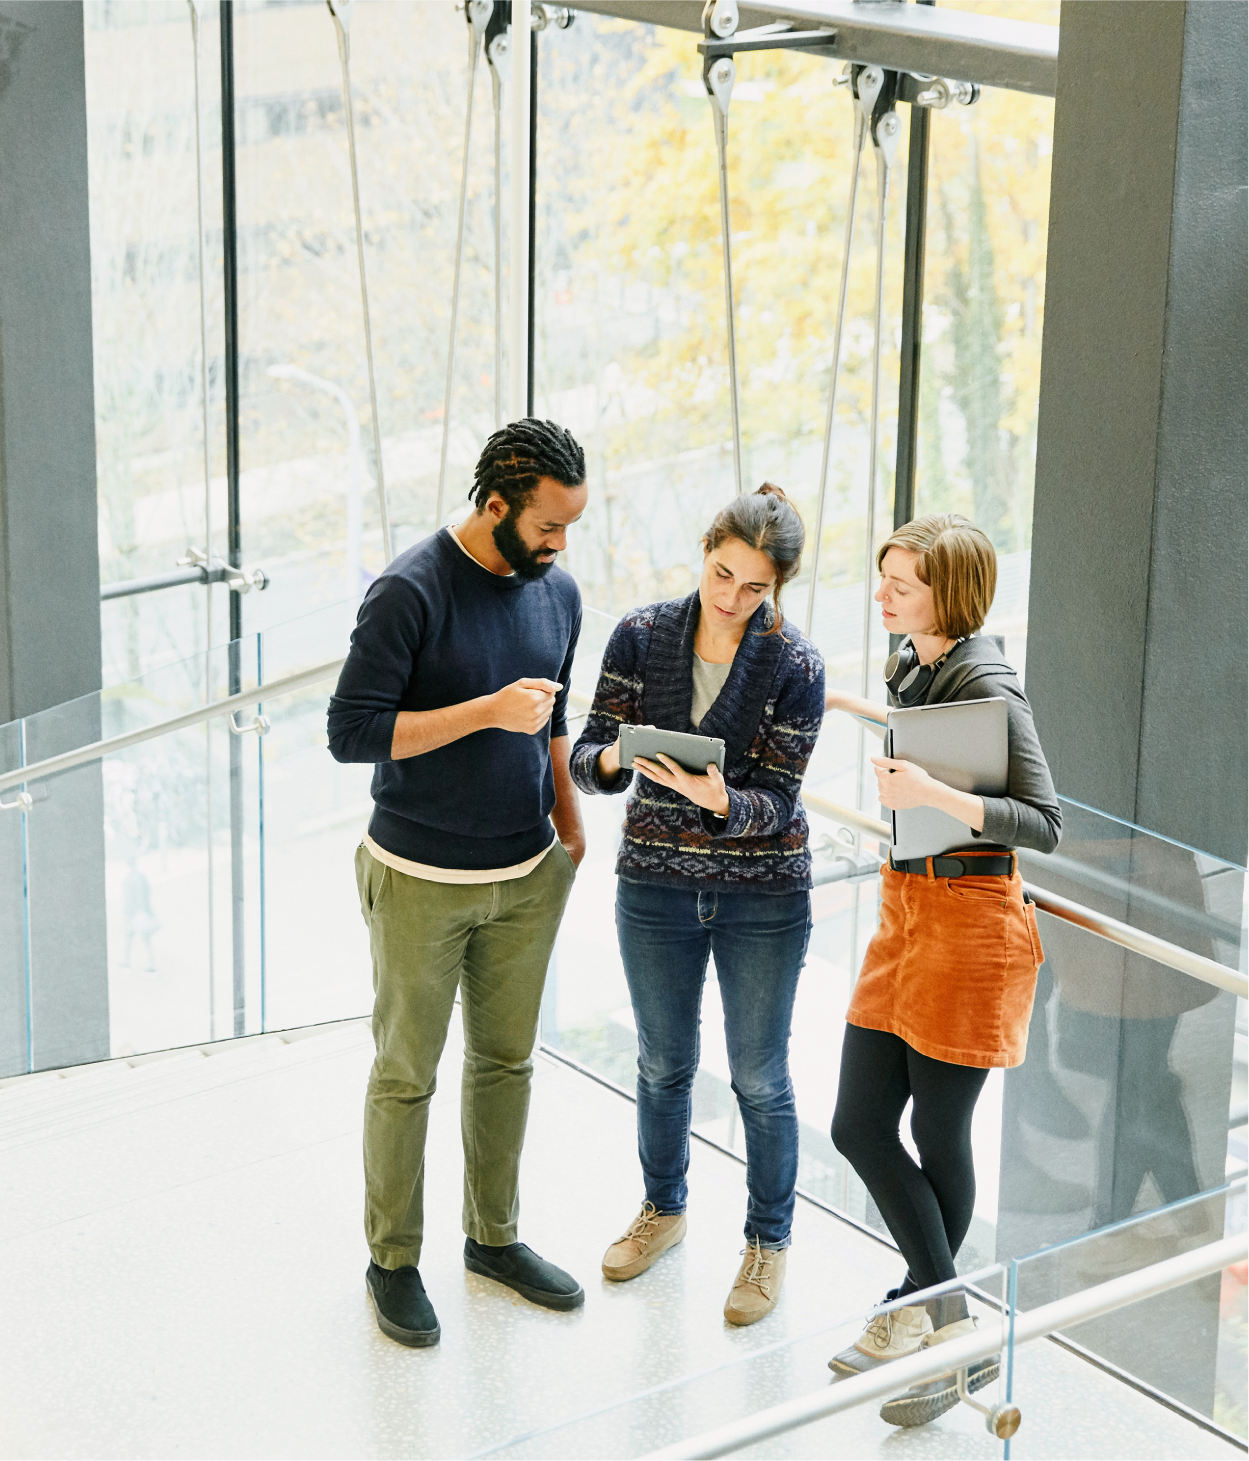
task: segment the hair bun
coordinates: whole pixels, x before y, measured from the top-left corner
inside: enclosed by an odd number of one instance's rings
[[[780,503],[791,506],[787,495],[781,487],[770,481],[765,481],[756,491],[754,495],[775,498]]]

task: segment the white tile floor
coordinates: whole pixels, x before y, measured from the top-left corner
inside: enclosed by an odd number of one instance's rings
[[[688,1241],[629,1286],[604,1285],[596,1269],[604,1247],[631,1217],[639,1197],[631,1103],[555,1062],[539,1059],[524,1174],[522,1238],[581,1277],[588,1293],[584,1310],[564,1316],[539,1309],[462,1269],[455,1038],[434,1107],[427,1167],[428,1237],[422,1272],[443,1324],[443,1342],[433,1351],[406,1351],[377,1332],[364,1292],[359,1145],[361,1097],[371,1051],[366,1025],[354,1023],[290,1043],[271,1038],[231,1047],[0,1085],[0,1457],[469,1457],[485,1451],[541,1457],[639,1456],[675,1438],[828,1383],[824,1360],[853,1330],[801,1342],[800,1335],[861,1313],[897,1277],[898,1260],[887,1248],[800,1201],[786,1294],[773,1317],[748,1331],[726,1327],[719,1312],[738,1259],[744,1202],[743,1168],[714,1150],[695,1144]],[[1051,1345],[1022,1351],[1016,1395],[1026,1414],[1015,1457],[1217,1457],[1241,1453]],[[962,1406],[924,1430],[900,1434],[863,1409],[746,1453],[761,1456],[994,1457],[1001,1449]],[[547,1428],[676,1377],[745,1358],[745,1365],[559,1431]],[[746,1357],[787,1337],[799,1341],[764,1358]],[[524,1445],[507,1444],[532,1431],[548,1432]]]

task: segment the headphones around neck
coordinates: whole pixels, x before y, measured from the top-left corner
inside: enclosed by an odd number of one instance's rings
[[[887,660],[884,667],[884,677],[887,688],[905,708],[924,701],[936,676],[960,640],[931,664],[922,664],[909,636]]]

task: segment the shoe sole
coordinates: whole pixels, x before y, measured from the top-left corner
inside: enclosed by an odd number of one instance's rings
[[[382,1313],[371,1287],[366,1282],[366,1292],[371,1302],[379,1329],[388,1337],[404,1346],[413,1348],[430,1347],[438,1343],[440,1339],[440,1325],[431,1331],[417,1331],[405,1329],[391,1321]]]
[[[490,1271],[476,1260],[466,1255],[464,1260],[466,1269],[476,1275],[493,1281],[513,1291],[534,1304],[557,1311],[568,1311],[581,1307],[585,1298],[584,1289],[579,1287],[574,1294],[558,1294],[504,1278]]]
[[[724,1318],[726,1322],[736,1327],[746,1327],[762,1320],[773,1312],[779,1299],[779,1298],[765,1309],[749,1314],[736,1310],[732,1310],[726,1307],[724,1311]]]
[[[909,1397],[904,1396],[885,1402],[879,1413],[882,1420],[902,1428],[910,1428],[927,1424],[953,1408],[960,1402],[952,1376],[950,1389],[923,1396]],[[968,1377],[967,1390],[974,1392],[999,1379],[1000,1365],[994,1364]]]
[[[684,1221],[670,1231],[677,1236],[670,1236],[665,1243],[649,1256],[637,1260],[632,1264],[613,1270],[605,1263],[601,1266],[603,1277],[612,1282],[626,1282],[640,1275],[651,1267],[664,1254],[684,1240],[687,1229]]]

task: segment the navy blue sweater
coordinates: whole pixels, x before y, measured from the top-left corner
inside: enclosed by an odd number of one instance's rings
[[[549,741],[567,734],[566,705],[571,668],[581,622],[580,594],[572,577],[557,566],[538,582],[496,575],[469,558],[445,528],[398,556],[370,589],[360,609],[349,652],[328,711],[329,748],[336,761],[377,763],[371,789],[375,807],[368,832],[382,848],[406,859],[437,867],[479,870],[512,866],[542,852],[555,837],[549,817],[555,798]],[[549,726],[532,736],[495,729],[481,730],[423,755],[393,761],[391,749],[397,712],[439,709],[490,694],[522,677],[543,677],[562,684]]]

